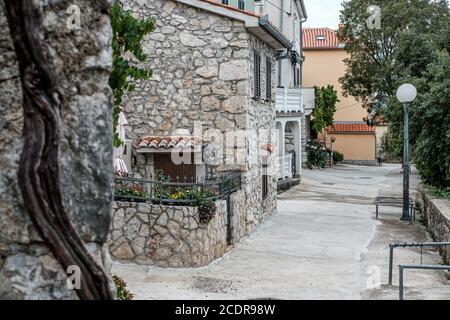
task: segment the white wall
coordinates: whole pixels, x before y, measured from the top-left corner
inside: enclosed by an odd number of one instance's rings
[[[272,0],[270,1],[262,0],[254,2],[255,13],[262,15],[269,15],[269,19],[288,39],[294,43],[293,47],[299,54],[301,51],[301,32],[300,28],[304,13],[299,10],[299,1],[295,0]],[[294,67],[289,59],[278,61],[276,67],[276,73],[275,78],[277,86],[289,87],[294,87]],[[277,81],[281,77],[281,82]],[[279,73],[281,69],[281,74]]]

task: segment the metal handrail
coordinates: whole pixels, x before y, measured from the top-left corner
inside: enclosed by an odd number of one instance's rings
[[[436,270],[449,270],[450,272],[450,265],[399,265],[399,300],[403,300],[404,296],[404,282],[403,273],[404,269],[415,269]]]
[[[378,221],[379,213],[379,205],[384,204],[390,205],[393,206],[402,206],[403,202],[403,198],[393,197],[383,197],[377,196],[374,201],[373,204],[375,204],[376,208],[376,218]],[[410,216],[410,220],[413,224],[415,222],[416,212],[416,208],[414,200],[410,198],[409,201]]]
[[[395,242],[397,243],[393,243],[389,244],[390,253],[389,256],[389,285],[392,285],[393,269],[393,254],[394,248],[401,247],[405,248],[408,247],[420,247],[421,249],[421,266],[422,264],[423,247],[437,247],[450,245],[450,242],[426,242],[420,243],[414,242],[410,243],[400,242]]]
[[[132,185],[126,188],[135,189],[135,185],[140,185],[144,189],[145,185],[150,186],[150,188],[146,190],[149,196],[121,195],[115,195],[115,199],[133,200],[136,201],[144,202],[148,201],[153,203],[168,204],[186,204],[194,205],[198,203],[198,199],[176,199],[163,196],[164,193],[170,193],[172,194],[181,191],[190,191],[194,190],[202,192],[209,191],[215,194],[202,198],[202,200],[212,200],[212,201],[224,199],[230,194],[240,189],[241,187],[241,175],[237,173],[226,175],[221,180],[207,181],[201,183],[195,182],[182,182],[177,179],[177,181],[165,181],[142,179],[137,179],[133,177],[119,177],[115,178],[115,183],[122,183]]]

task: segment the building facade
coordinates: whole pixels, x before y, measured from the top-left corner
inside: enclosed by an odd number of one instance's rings
[[[314,87],[304,87],[302,83],[302,63],[303,59],[302,46],[302,24],[308,19],[303,0],[283,0],[274,2],[270,1],[260,0],[258,1],[245,1],[244,9],[270,20],[273,25],[287,40],[285,47],[277,52],[275,70],[276,91],[275,100],[276,105],[277,153],[277,166],[278,170],[277,177],[280,183],[290,182],[295,177],[300,177],[303,164],[306,160],[305,148],[307,137],[307,118],[313,110],[315,102]],[[238,7],[243,1],[225,1],[221,2]]]
[[[136,178],[155,179],[156,174],[161,171],[175,179],[194,181],[201,183],[216,179],[231,173],[241,173],[243,198],[240,205],[245,209],[243,235],[251,233],[255,226],[276,210],[277,181],[273,151],[275,147],[275,86],[276,51],[284,49],[287,42],[272,24],[257,14],[214,1],[186,0],[172,1],[149,0],[139,3],[130,1],[125,3],[125,7],[141,18],[152,16],[156,18],[156,29],[143,42],[143,48],[149,60],[142,66],[153,70],[153,77],[136,85],[136,89],[125,98],[124,112],[128,121],[126,137],[131,140],[131,172]],[[181,162],[175,160],[180,154],[182,150]]]
[[[328,147],[343,153],[345,162],[359,164],[374,164],[376,160],[377,144],[377,140],[374,127],[368,126],[364,120],[367,115],[367,111],[353,96],[344,96],[342,88],[339,79],[346,73],[346,67],[344,61],[347,57],[344,44],[338,40],[336,31],[326,28],[305,28],[303,31],[303,47],[305,59],[303,69],[303,76],[304,84],[310,86],[322,86],[333,85],[337,93],[339,101],[336,106],[336,112],[334,116],[334,125],[326,129],[323,135]]]

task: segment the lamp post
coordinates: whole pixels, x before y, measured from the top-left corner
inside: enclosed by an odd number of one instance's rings
[[[417,90],[413,85],[409,84],[403,84],[398,88],[396,96],[399,101],[403,103],[404,111],[404,137],[403,160],[403,210],[401,220],[410,220],[411,218],[409,212],[409,175],[410,171],[409,152],[409,121],[408,117],[409,107],[412,102],[413,102],[417,95]]]

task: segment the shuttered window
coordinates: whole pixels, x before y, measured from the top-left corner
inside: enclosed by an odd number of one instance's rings
[[[262,176],[262,199],[263,199],[267,198],[268,192],[268,175],[264,174]]]
[[[269,191],[269,184],[268,165],[268,161],[269,161],[268,157],[264,156],[262,157],[261,184],[262,197],[263,201],[268,195]]]
[[[271,101],[272,99],[272,63],[269,57],[267,57],[266,60],[266,99],[267,101]]]
[[[258,100],[261,96],[261,67],[261,58],[258,52],[255,51],[254,54],[254,98]]]
[[[296,87],[300,86],[300,69],[297,65],[294,70],[294,86]]]

